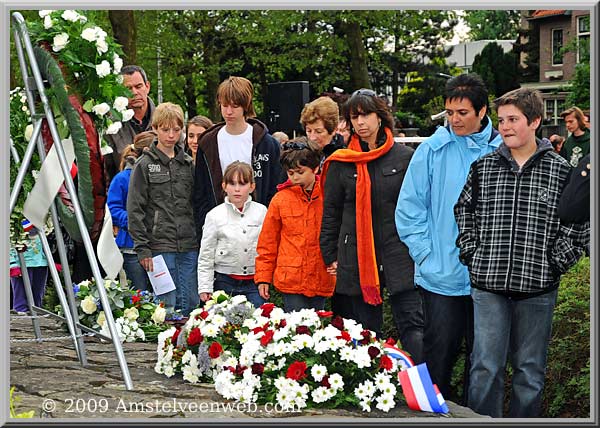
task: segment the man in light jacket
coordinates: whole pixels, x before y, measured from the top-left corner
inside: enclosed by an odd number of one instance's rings
[[[414,281],[423,294],[425,318],[424,354],[433,382],[437,384],[443,396],[452,399],[450,384],[453,366],[459,354],[464,338],[467,352],[465,363],[463,400],[466,404],[466,387],[468,383],[469,358],[473,335],[473,310],[468,269],[459,261],[459,251],[455,244],[458,233],[453,208],[460,195],[472,162],[496,149],[501,144],[501,137],[493,127],[490,118],[486,115],[488,107],[488,92],[481,78],[475,74],[462,74],[447,81],[444,96],[448,126],[438,128],[434,134],[419,145],[410,162],[399,196],[395,213],[396,227],[401,240],[406,244],[415,263]]]

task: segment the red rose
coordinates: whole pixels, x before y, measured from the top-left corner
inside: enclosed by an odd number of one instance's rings
[[[197,327],[193,329],[192,329],[188,336],[187,341],[188,345],[191,346],[197,345],[201,343],[203,339],[202,335],[199,328]]]
[[[301,325],[296,327],[296,334],[305,334],[310,335],[310,330],[307,326],[303,325]]]
[[[287,324],[287,323],[285,319],[283,319],[279,322],[278,327],[279,328],[284,328]]]
[[[337,315],[332,319],[331,324],[331,325],[341,331],[344,329],[344,323],[343,318],[338,315]]]
[[[217,358],[223,353],[223,349],[219,342],[213,342],[210,346],[208,352],[210,358],[213,359]],[[188,341],[189,343],[189,339],[188,337]]]
[[[181,332],[181,329],[176,329],[176,330],[173,335],[171,339],[171,343],[175,346],[177,345],[177,341],[178,337]]]
[[[238,364],[233,372],[235,375],[239,375],[239,376],[243,375],[243,373],[246,369],[247,367]]]
[[[272,339],[274,335],[274,331],[272,330],[267,330],[261,338],[260,341],[262,346],[266,347],[268,344]]]
[[[200,316],[202,319],[206,319],[209,315],[210,314],[206,311],[202,311],[200,314]]]
[[[251,367],[252,374],[259,375],[259,376],[263,374],[264,370],[264,364],[260,363],[253,363]]]
[[[322,379],[320,383],[322,387],[330,388],[331,386],[329,382],[329,375],[325,375]]]
[[[289,367],[286,374],[286,378],[294,380],[300,380],[306,377],[307,366],[305,362],[301,362],[295,361]]]
[[[393,365],[392,359],[388,356],[387,355],[383,355],[381,358],[379,366],[385,370],[391,370]]]
[[[134,303],[134,305],[140,302],[141,298],[139,295],[134,295],[131,297],[132,303],[133,305]]]
[[[368,330],[364,330],[361,332],[361,336],[364,338],[358,342],[362,345],[368,344],[370,342],[371,336],[371,332]]]
[[[329,311],[325,311],[321,310],[319,311],[317,311],[317,315],[322,318],[325,318],[333,316],[333,312]]]
[[[260,307],[262,310],[262,316],[266,317],[270,317],[270,315],[275,306],[273,303],[266,303],[260,306]]]
[[[369,346],[368,351],[368,353],[371,359],[372,360],[379,355],[380,352],[378,348],[374,346]]]

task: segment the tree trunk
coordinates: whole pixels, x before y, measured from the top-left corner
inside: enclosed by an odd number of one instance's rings
[[[136,48],[137,33],[133,10],[109,10],[108,12],[115,39],[122,46],[124,53],[124,63],[129,65],[137,63],[137,46]]]
[[[362,31],[359,22],[344,22],[340,27],[346,38],[350,53],[350,81],[352,90],[371,87],[367,63],[367,53],[363,41]]]

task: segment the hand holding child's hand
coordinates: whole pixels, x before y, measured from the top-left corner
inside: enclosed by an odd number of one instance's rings
[[[269,291],[269,283],[259,283],[258,286],[259,295],[264,299],[267,300],[269,300],[270,296]]]

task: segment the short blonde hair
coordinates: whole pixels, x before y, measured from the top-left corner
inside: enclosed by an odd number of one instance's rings
[[[236,105],[243,108],[245,117],[255,117],[256,115],[252,102],[254,88],[252,83],[244,77],[232,76],[222,82],[219,86],[217,92],[217,102],[221,105]]]
[[[175,124],[183,128],[184,124],[184,114],[182,108],[178,105],[170,102],[166,102],[158,105],[155,110],[152,116],[152,122],[151,124],[153,128],[157,128],[164,125],[170,126]]]
[[[307,125],[314,123],[321,118],[328,133],[331,134],[336,131],[339,121],[339,105],[329,97],[323,96],[305,105],[301,113],[300,122],[305,129]]]

